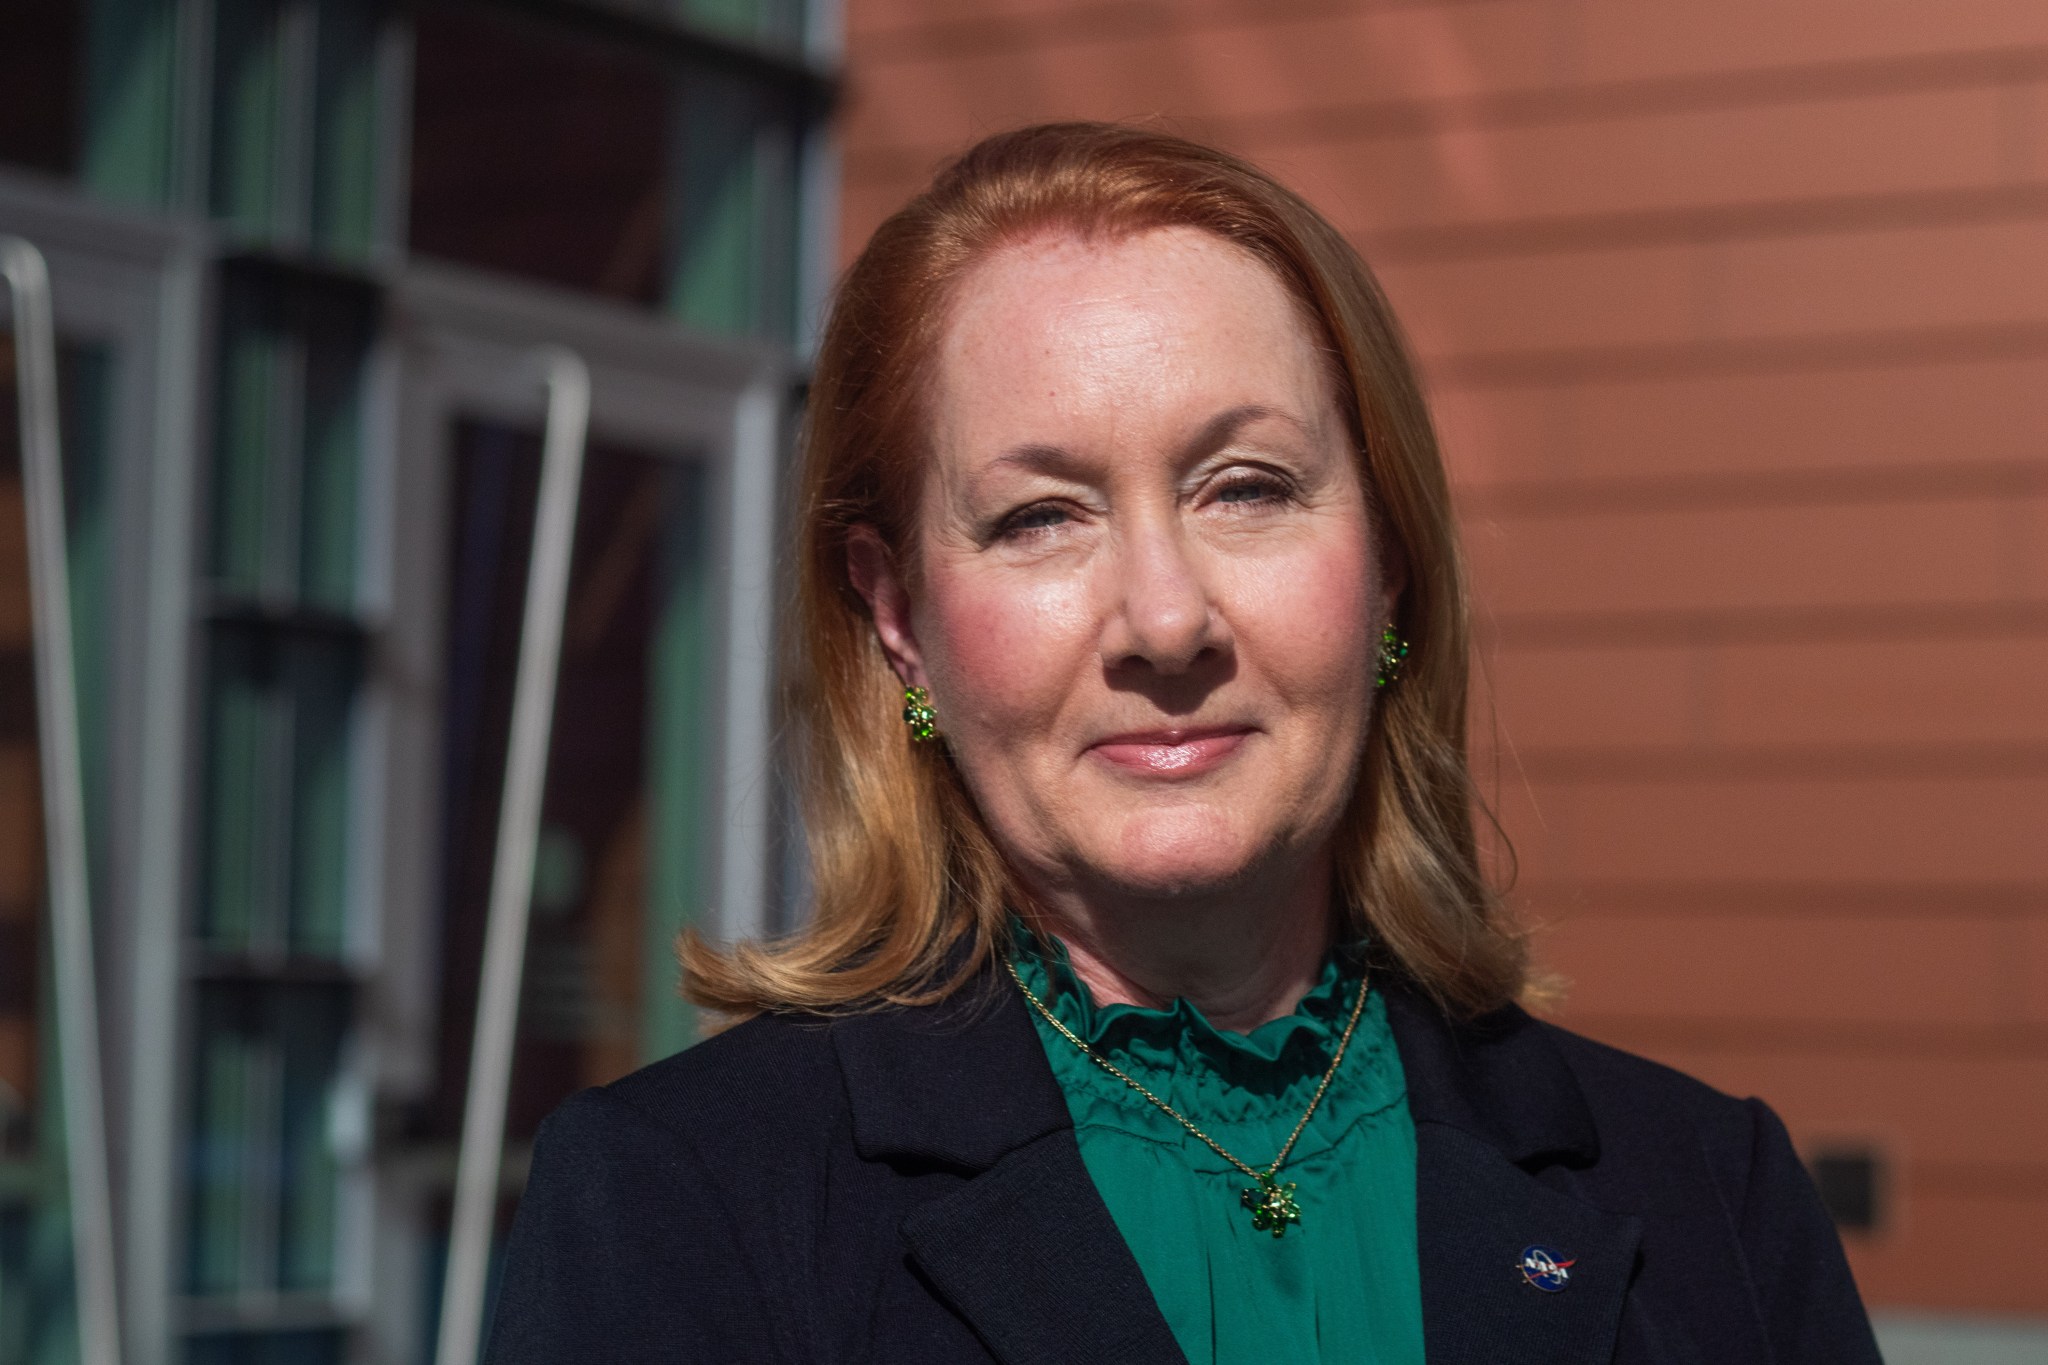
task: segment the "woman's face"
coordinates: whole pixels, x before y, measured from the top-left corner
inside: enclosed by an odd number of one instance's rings
[[[852,564],[898,672],[930,690],[944,737],[1000,847],[1039,894],[1154,898],[1252,889],[1324,857],[1351,790],[1371,707],[1374,646],[1391,609],[1356,460],[1312,334],[1280,281],[1247,253],[1207,233],[1175,227],[1104,242],[1052,234],[1001,250],[966,276],[953,303],[938,360],[932,465],[919,514],[916,577],[896,575],[872,540],[856,543]]]

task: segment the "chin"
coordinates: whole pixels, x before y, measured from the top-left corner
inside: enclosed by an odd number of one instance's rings
[[[1247,839],[1243,830],[1215,811],[1180,811],[1142,815],[1126,820],[1117,841],[1095,864],[1102,878],[1130,895],[1167,897],[1193,895],[1225,889],[1247,875],[1256,859],[1255,841]]]

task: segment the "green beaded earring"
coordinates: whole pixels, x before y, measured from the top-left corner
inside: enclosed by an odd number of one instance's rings
[[[906,687],[904,695],[906,704],[902,716],[914,741],[923,742],[936,739],[939,733],[936,726],[936,711],[931,705],[927,689],[920,686]]]
[[[1410,650],[1408,643],[1390,623],[1383,630],[1377,654],[1376,688],[1386,688],[1399,678]]]

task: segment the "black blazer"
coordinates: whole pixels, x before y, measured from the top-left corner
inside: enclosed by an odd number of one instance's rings
[[[564,1105],[543,1127],[505,1266],[487,1358],[490,1365],[667,1362],[913,1365],[1169,1365],[1184,1359],[1081,1160],[1070,1117],[1022,999],[990,975],[946,1004],[818,1021],[765,1016]],[[1777,1118],[1759,1100],[1737,1101],[1674,1072],[1506,1009],[1475,1026],[1454,1026],[1415,993],[1386,990],[1417,1132],[1419,1253],[1427,1359],[1435,1365],[1617,1363],[1628,1365],[1879,1365],[1878,1352],[1835,1233]],[[1576,1258],[1565,1290],[1545,1293],[1524,1280],[1517,1260],[1534,1243]]]

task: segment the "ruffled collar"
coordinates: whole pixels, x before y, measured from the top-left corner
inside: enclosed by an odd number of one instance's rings
[[[1328,957],[1317,982],[1290,1014],[1243,1033],[1219,1029],[1193,1003],[1178,997],[1163,1008],[1096,1004],[1074,972],[1065,945],[1053,936],[1038,936],[1019,920],[1012,924],[1018,973],[1057,1018],[1096,1051],[1178,1105],[1192,1106],[1223,1120],[1245,1120],[1264,1112],[1298,1112],[1302,1099],[1321,1079],[1348,1018],[1360,978],[1362,954],[1357,945],[1338,949]],[[1371,999],[1334,1088],[1373,1108],[1402,1094],[1398,1062],[1387,1038],[1383,1010]],[[1064,1088],[1100,1090],[1128,1105],[1121,1085],[1063,1042],[1052,1054]]]

